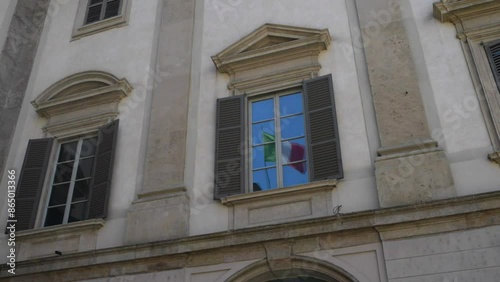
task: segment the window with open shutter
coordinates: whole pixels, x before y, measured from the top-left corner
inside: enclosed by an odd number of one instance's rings
[[[122,4],[120,0],[89,0],[88,6],[85,19],[85,24],[89,24],[113,17],[118,16],[120,12],[120,8]]]
[[[215,199],[251,191],[260,191],[293,186],[328,179],[343,179],[342,162],[331,74],[305,81],[302,88],[261,95],[247,99],[244,95],[220,99],[217,103],[217,129],[215,175]],[[244,156],[248,156],[248,168],[243,171],[242,167],[246,162]],[[244,110],[248,107],[248,118]],[[243,136],[248,132],[248,140]]]
[[[490,64],[497,86],[500,92],[500,41],[497,41],[487,45],[486,48]]]

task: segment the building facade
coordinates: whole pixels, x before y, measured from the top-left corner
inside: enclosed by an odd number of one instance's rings
[[[392,282],[429,281],[498,281],[500,268],[500,0],[274,0],[12,0],[0,2],[0,116],[1,220],[8,228],[0,237],[0,281],[204,281],[321,281]]]

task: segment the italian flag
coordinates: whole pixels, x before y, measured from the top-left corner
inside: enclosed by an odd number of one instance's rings
[[[283,163],[289,163],[304,160],[305,158],[305,149],[303,145],[294,142],[284,141],[282,144],[282,156]],[[276,162],[276,149],[275,144],[268,144],[264,146],[264,158],[265,162]],[[303,174],[306,172],[306,165],[304,161],[300,163],[296,163],[289,165],[296,170]],[[263,142],[275,142],[275,136],[269,133],[263,132]]]

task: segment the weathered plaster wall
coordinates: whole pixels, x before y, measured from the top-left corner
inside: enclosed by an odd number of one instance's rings
[[[120,102],[120,127],[118,137],[108,217],[105,225],[99,232],[97,243],[98,248],[123,245],[126,216],[128,209],[136,194],[136,183],[141,180],[143,158],[140,153],[145,145],[142,139],[145,117],[145,110],[149,108],[147,100],[156,77],[151,66],[155,41],[154,37],[159,0],[131,2],[131,12],[128,25],[96,34],[74,41],[70,41],[75,17],[77,12],[77,1],[66,1],[55,9],[46,23],[23,104],[7,162],[8,166],[19,171],[22,164],[28,139],[44,137],[42,127],[45,123],[45,119],[39,118],[30,103],[39,94],[55,82],[74,73],[91,70],[98,70],[108,72],[119,78],[125,78],[130,82],[134,89],[130,96]],[[2,196],[6,190],[6,181],[2,181],[0,188]],[[1,249],[5,247],[3,234],[0,240]],[[6,209],[2,209],[0,216],[6,219]]]
[[[312,5],[306,1],[295,0],[285,3],[281,1],[205,1],[203,15],[197,15],[197,27],[195,27],[195,45],[199,44],[200,57],[193,60],[198,64],[192,68],[200,70],[200,81],[193,81],[201,91],[191,94],[190,122],[189,129],[197,132],[188,136],[188,142],[194,151],[190,153],[194,164],[193,175],[194,196],[192,200],[190,234],[200,234],[228,229],[228,213],[227,208],[212,200],[213,178],[213,154],[209,153],[213,151],[215,136],[215,107],[217,98],[226,97],[231,94],[226,86],[229,81],[227,76],[217,73],[210,56],[214,55],[265,23],[271,23],[314,28],[328,28],[333,40],[329,49],[320,53],[319,60],[322,67],[319,75],[332,74],[336,101],[345,177],[334,191],[332,196],[335,205],[341,204],[343,212],[377,208],[378,204],[370,154],[359,87],[352,87],[359,84],[352,46],[352,41],[346,4],[345,0],[321,0]]]
[[[487,160],[487,154],[494,152],[489,138],[476,94],[459,40],[456,36],[455,27],[450,23],[441,23],[432,17],[432,8],[433,0],[405,0],[403,5],[407,28],[410,38],[413,55],[417,64],[417,71],[424,104],[432,136],[446,151],[450,164],[458,195],[464,195],[498,190],[500,181],[500,168],[495,164]]]
[[[11,21],[13,15],[17,4],[17,0],[8,0],[4,1],[0,1],[0,49],[2,49],[4,45],[7,34]]]
[[[500,226],[492,226],[484,228],[427,236],[416,237],[408,239],[389,241],[384,242],[384,253],[389,281],[408,282],[427,281],[432,282],[453,281],[497,281],[500,271]]]

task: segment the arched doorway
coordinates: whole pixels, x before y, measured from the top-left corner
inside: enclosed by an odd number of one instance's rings
[[[344,270],[339,267],[322,260],[307,257],[293,256],[291,259],[291,268],[285,269],[271,269],[267,260],[265,259],[255,263],[241,270],[225,281],[228,282],[358,282],[358,280]]]

